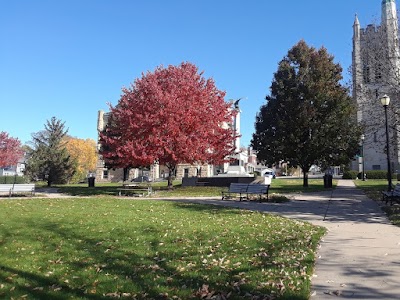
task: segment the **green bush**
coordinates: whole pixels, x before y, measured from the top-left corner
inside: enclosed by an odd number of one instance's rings
[[[26,183],[28,182],[26,178],[23,176],[0,176],[0,184],[9,184],[18,183],[16,184]]]
[[[345,179],[357,179],[358,173],[360,172],[355,171],[347,170],[349,171],[345,171],[343,174],[342,178]]]
[[[367,171],[365,172],[366,176],[366,179],[387,179],[387,171],[383,170],[370,170],[372,171]],[[342,178],[345,179],[362,179],[362,175],[361,172],[355,171],[345,171]],[[393,173],[392,178],[400,178],[399,175],[394,174]]]
[[[369,179],[387,179],[387,171],[385,170],[375,170],[373,171],[369,171],[365,172],[366,174],[366,178]],[[392,178],[396,178],[396,175],[394,174],[392,174]],[[361,176],[360,177],[361,179]]]

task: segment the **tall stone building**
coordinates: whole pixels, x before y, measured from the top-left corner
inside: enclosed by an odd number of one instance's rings
[[[358,108],[357,119],[364,127],[364,139],[362,143],[364,150],[364,156],[352,167],[360,171],[363,158],[365,170],[387,170],[386,139],[384,108],[379,99],[386,94],[392,99],[388,108],[388,115],[390,144],[389,151],[392,171],[397,172],[400,160],[398,127],[396,110],[400,107],[399,79],[400,69],[400,54],[398,31],[398,20],[395,0],[382,0],[381,5],[381,20],[380,25],[371,24],[362,29],[359,20],[356,15],[353,27],[353,47],[352,60],[353,96]]]

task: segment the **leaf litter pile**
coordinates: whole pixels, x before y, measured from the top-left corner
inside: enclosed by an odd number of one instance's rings
[[[159,201],[123,200],[104,198],[65,199],[4,200],[0,202],[0,299],[106,299],[110,298],[133,299],[308,299],[310,291],[310,281],[315,260],[315,251],[325,229],[306,223],[261,213],[203,205]]]

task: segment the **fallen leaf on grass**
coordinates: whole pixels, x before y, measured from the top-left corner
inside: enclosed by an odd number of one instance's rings
[[[102,294],[106,297],[115,298],[120,298],[120,294],[116,292],[112,293]]]
[[[214,291],[210,291],[209,289],[209,285],[203,284],[201,288],[196,292],[196,296],[200,297],[202,299],[210,299],[210,296],[211,298],[213,294],[214,296]]]

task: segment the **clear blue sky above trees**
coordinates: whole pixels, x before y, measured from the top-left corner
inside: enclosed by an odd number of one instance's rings
[[[218,88],[227,91],[227,99],[246,98],[241,101],[242,117],[242,145],[247,146],[254,131],[255,116],[269,91],[270,84],[279,62],[294,44],[303,39],[311,46],[318,47],[324,46],[344,68],[344,77],[349,80],[348,69],[351,63],[352,39],[352,26],[356,12],[363,27],[380,19],[381,0],[338,0],[274,1],[208,0],[198,1],[176,0],[118,0],[114,1],[104,0],[17,0],[2,2],[0,13],[0,99],[1,106],[0,131],[6,131],[24,143],[30,140],[32,133],[42,130],[45,122],[53,116],[64,121],[70,135],[80,138],[97,138],[97,110],[108,110],[107,102],[117,103],[121,93],[121,88],[128,85],[143,72],[152,71],[159,65],[176,65],[184,61],[189,61],[197,65],[206,77],[213,77]]]

